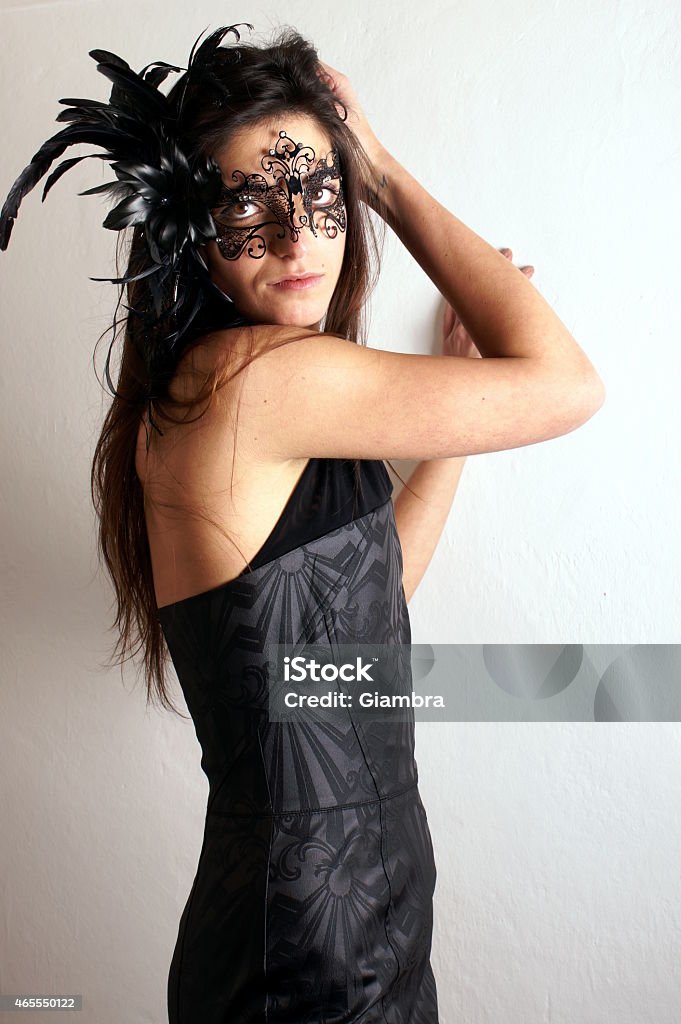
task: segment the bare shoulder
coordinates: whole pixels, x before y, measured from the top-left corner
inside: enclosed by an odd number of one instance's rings
[[[296,354],[295,349],[301,345],[313,345],[321,336],[312,329],[292,326],[259,324],[214,332],[205,338],[181,360],[170,390],[171,396],[190,401],[211,375],[216,374],[219,385],[212,397],[205,425],[206,434],[212,431],[221,443],[238,429],[242,454],[264,463],[280,463],[297,457],[279,453],[275,435],[286,426],[270,415],[271,396],[284,386],[291,375],[298,377],[309,357],[308,348]]]
[[[238,436],[236,419],[238,410],[239,462],[251,455],[255,461],[282,462],[275,456],[271,458],[266,454],[272,446],[262,442],[262,430],[258,429],[257,414],[263,402],[249,399],[254,384],[257,394],[274,385],[279,368],[271,361],[265,359],[251,379],[251,390],[245,386],[253,369],[267,353],[288,342],[313,333],[308,330],[271,325],[254,325],[253,327],[218,330],[204,336],[187,350],[180,359],[168,389],[169,398],[187,404],[170,408],[173,418],[194,421],[175,424],[156,414],[154,418],[164,432],[160,434],[150,425],[148,409],[143,411],[138,428],[135,465],[138,477],[144,486],[150,478],[150,466],[162,463],[169,469],[195,457],[199,448],[205,465],[211,451],[224,462],[227,439]],[[195,401],[209,379],[215,375],[219,386],[202,402]]]
[[[169,389],[170,397],[192,398],[210,373],[218,372],[222,384],[238,383],[240,389],[250,373],[251,367],[258,363],[258,375],[278,373],[282,367],[278,361],[271,358],[273,353],[292,342],[319,336],[315,332],[307,328],[259,324],[246,327],[240,327],[218,330],[204,336],[183,355],[179,362]]]

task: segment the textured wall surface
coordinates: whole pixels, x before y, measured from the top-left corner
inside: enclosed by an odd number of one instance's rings
[[[98,46],[123,55],[136,70],[155,59],[185,64],[191,43],[203,29],[250,19],[260,39],[280,23],[293,25],[315,42],[322,58],[350,76],[379,139],[438,199],[495,247],[511,246],[515,263],[535,265],[534,283],[589,355],[607,386],[606,405],[585,427],[547,443],[469,458],[439,549],[410,605],[414,642],[464,644],[672,644],[679,640],[681,537],[678,521],[681,339],[677,244],[680,234],[681,16],[675,4],[464,0],[460,3],[346,0],[342,5],[278,4],[39,2],[0,3],[1,196],[56,125],[59,98],[109,95],[87,51]],[[41,206],[39,186],[23,203],[7,253],[0,253],[2,517],[0,766],[2,773],[0,993],[83,993],[82,1024],[161,1024],[165,1019],[165,983],[179,917],[197,866],[207,789],[191,722],[146,708],[134,674],[102,667],[111,649],[111,592],[95,561],[95,519],[89,496],[90,459],[106,402],[90,360],[113,312],[116,288],[87,278],[113,276],[115,235],[101,228],[105,203],[76,193],[110,179],[98,160],[85,160],[58,182]],[[681,1017],[681,941],[679,775],[681,728],[675,723],[421,723],[417,732],[417,758],[438,864],[433,955],[444,1024],[675,1024]],[[434,285],[393,235],[388,234],[383,273],[371,303],[370,345],[402,351],[436,352],[442,304]]]

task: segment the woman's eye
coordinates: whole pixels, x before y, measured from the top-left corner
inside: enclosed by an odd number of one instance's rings
[[[312,201],[317,202],[317,197],[324,193],[328,193],[329,198],[319,204],[322,205],[329,205],[334,202],[337,195],[337,190],[328,186],[318,187],[311,191],[311,195]]]
[[[248,199],[243,199],[238,201],[230,207],[230,212],[236,211],[236,212],[239,217],[239,207],[249,207],[253,208],[253,213],[255,210],[255,203]],[[240,215],[242,217],[248,217],[250,214],[242,212]]]
[[[245,196],[244,198],[234,200],[220,210],[220,219],[231,218],[238,220],[247,219],[259,212],[255,202]],[[245,212],[242,208],[246,208]],[[249,206],[252,209],[248,210]]]

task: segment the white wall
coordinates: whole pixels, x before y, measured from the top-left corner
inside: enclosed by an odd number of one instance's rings
[[[98,46],[121,54],[137,69],[158,58],[182,64],[201,30],[250,19],[258,37],[287,22],[316,42],[322,59],[350,75],[379,138],[436,197],[494,246],[514,249],[514,263],[535,265],[534,283],[588,353],[607,385],[607,404],[584,428],[548,443],[468,459],[442,543],[410,606],[414,642],[487,644],[673,644],[679,640],[681,534],[678,530],[681,342],[678,261],[681,150],[680,13],[671,4],[498,2],[486,0],[312,4],[118,3],[3,2],[0,8],[1,199],[43,140],[58,131],[59,97],[108,95],[87,50]],[[114,233],[101,230],[105,204],[76,193],[108,179],[97,160],[86,160],[63,178],[40,205],[41,184],[23,203],[7,253],[0,254],[2,480],[2,791],[0,993],[83,993],[82,1024],[160,1024],[165,1018],[165,984],[179,917],[196,869],[207,789],[191,722],[145,709],[141,685],[100,668],[113,643],[109,586],[97,569],[88,469],[105,402],[90,363],[94,342],[110,321],[116,288],[87,278],[113,276]],[[557,724],[418,723],[417,757],[439,867],[433,956],[443,1024],[675,1024],[681,1018],[678,724]],[[370,345],[407,351],[435,351],[441,304],[432,282],[389,235],[383,277],[373,299]],[[49,1018],[26,1012],[27,1023]]]

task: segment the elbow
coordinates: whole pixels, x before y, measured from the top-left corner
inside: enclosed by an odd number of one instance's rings
[[[538,414],[544,417],[544,428],[553,431],[550,435],[544,435],[543,439],[569,433],[593,417],[604,404],[606,396],[606,389],[603,381],[590,361],[584,355],[574,360],[553,362],[549,365],[539,362],[541,369],[539,376],[534,380],[541,395],[541,401]]]
[[[597,402],[595,411],[598,411],[605,402],[606,394],[605,384],[600,377],[596,373],[596,378]]]
[[[589,378],[583,385],[583,394],[581,400],[581,408],[584,418],[584,422],[596,414],[604,404],[606,396],[606,391],[604,383],[597,373],[593,371]]]
[[[557,392],[561,392],[563,397],[557,401],[556,408],[563,406],[565,412],[576,427],[592,418],[604,404],[606,395],[605,385],[600,376],[589,361],[580,360],[571,371],[563,369],[552,380]]]
[[[593,370],[585,374],[582,368],[571,380],[566,380],[565,376],[553,379],[554,390],[548,389],[544,391],[544,401],[550,410],[547,426],[550,420],[550,434],[545,434],[542,439],[561,436],[579,428],[590,420],[604,404],[606,395],[604,384],[598,375]],[[547,391],[553,398],[547,401]]]

